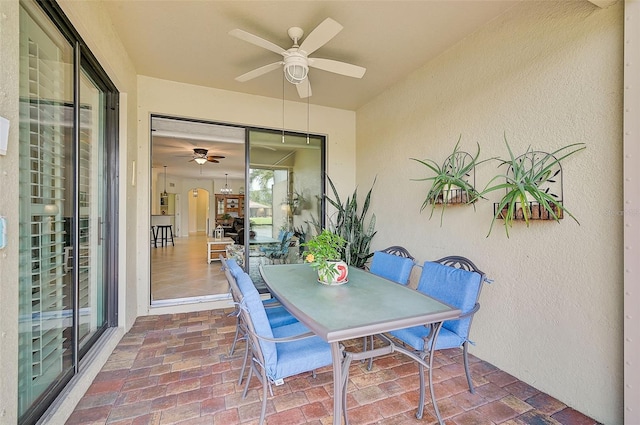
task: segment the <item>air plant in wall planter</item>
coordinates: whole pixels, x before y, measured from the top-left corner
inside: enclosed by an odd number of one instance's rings
[[[419,162],[435,173],[434,176],[412,180],[419,181],[432,181],[431,186],[421,207],[421,212],[431,204],[431,218],[437,205],[441,205],[441,225],[446,205],[474,203],[480,195],[475,188],[475,166],[488,160],[478,161],[480,150],[479,143],[475,156],[459,150],[460,136],[451,155],[446,158],[442,165],[430,159],[421,160],[414,158],[409,159]]]
[[[501,160],[500,166],[508,166],[506,174],[497,175],[490,180],[486,188],[477,196],[482,197],[488,193],[498,190],[505,190],[505,194],[494,206],[494,215],[487,238],[491,232],[496,219],[502,218],[507,236],[514,220],[524,220],[528,228],[530,220],[551,220],[559,221],[565,212],[579,224],[575,216],[565,208],[562,202],[562,170],[560,162],[570,156],[586,148],[584,143],[569,144],[550,153],[534,151],[529,147],[525,153],[516,158],[505,137],[505,142],[510,156],[509,160]],[[504,178],[504,182],[492,185],[496,181]]]

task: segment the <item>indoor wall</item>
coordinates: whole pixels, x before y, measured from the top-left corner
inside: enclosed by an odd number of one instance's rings
[[[481,308],[474,321],[472,353],[605,424],[623,423],[622,313],[623,271],[622,180],[622,150],[623,2],[602,10],[589,2],[522,2],[471,36],[463,40],[412,75],[357,111],[357,183],[366,189],[377,175],[370,208],[376,214],[378,235],[373,239],[374,248],[403,244],[420,261],[437,259],[447,255],[462,255],[471,259],[496,282],[482,289]],[[508,239],[499,220],[488,237],[494,206],[502,193],[494,192],[472,206],[447,207],[441,226],[439,207],[430,220],[428,209],[420,213],[429,182],[412,181],[432,175],[427,168],[409,158],[431,159],[442,164],[461,135],[461,149],[475,154],[479,142],[482,159],[509,156],[504,137],[518,156],[528,148],[551,151],[572,143],[585,143],[587,149],[563,161],[564,203],[581,224],[566,216],[559,224],[552,221],[514,224]],[[495,160],[476,167],[476,184],[481,190],[493,176],[506,171]]]

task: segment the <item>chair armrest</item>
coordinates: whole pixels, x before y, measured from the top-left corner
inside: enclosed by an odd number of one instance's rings
[[[315,336],[314,332],[309,332],[302,334],[279,338],[271,338],[262,336],[255,333],[251,332],[253,336],[254,335],[259,339],[271,342],[278,343],[283,343],[296,341],[309,338]]]
[[[478,303],[476,303],[473,309],[461,315],[456,319],[453,320],[456,320],[463,319],[471,316],[476,313],[479,309],[480,308],[480,304]]]

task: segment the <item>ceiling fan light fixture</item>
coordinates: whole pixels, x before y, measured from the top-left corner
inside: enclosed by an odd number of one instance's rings
[[[299,84],[303,82],[306,78],[308,73],[308,67],[307,62],[305,58],[300,56],[291,56],[285,59],[284,71],[285,77],[290,83],[295,84]]]
[[[198,157],[194,159],[197,164],[202,165],[206,163],[207,161],[207,159],[206,158]]]

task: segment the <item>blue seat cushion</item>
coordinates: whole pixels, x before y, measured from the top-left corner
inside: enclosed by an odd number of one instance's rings
[[[478,272],[473,272],[443,265],[439,263],[428,261],[424,263],[417,290],[457,308],[464,314],[472,310],[477,302],[481,283],[481,276]],[[471,321],[471,316],[465,319],[444,321],[443,328],[455,333],[462,337],[467,338]]]
[[[272,328],[274,328],[298,322],[298,320],[287,310],[282,306],[270,307],[268,302],[266,302],[270,300],[264,300],[263,303],[267,316]]]
[[[268,373],[269,378],[273,380],[281,379],[296,375],[300,373],[311,371],[332,364],[330,345],[317,336],[307,338],[296,341],[276,343],[278,364],[275,370]],[[309,329],[300,322],[272,329],[275,336],[279,338],[303,334],[309,332]]]
[[[424,337],[428,335],[430,328],[423,326],[415,326],[413,327],[392,331],[391,330],[390,334],[414,348],[418,350],[424,350]],[[442,327],[438,335],[436,346],[437,350],[441,349],[456,348],[461,346],[466,339],[449,330]]]
[[[370,272],[403,285],[407,285],[414,263],[411,259],[379,251],[375,251],[373,255],[370,270]]]

